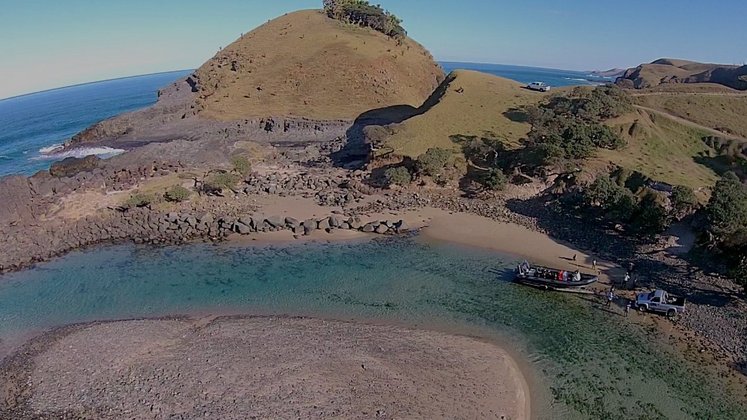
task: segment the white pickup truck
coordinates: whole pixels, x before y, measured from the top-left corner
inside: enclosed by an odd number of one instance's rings
[[[648,293],[641,293],[637,295],[635,305],[640,311],[646,311],[663,313],[671,318],[685,311],[685,298],[669,295],[665,290],[656,290]]]
[[[543,82],[531,82],[525,87],[528,89],[543,92],[548,92],[551,88],[550,86]]]

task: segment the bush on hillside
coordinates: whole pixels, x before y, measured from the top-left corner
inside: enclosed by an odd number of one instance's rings
[[[398,167],[392,167],[385,170],[384,175],[387,185],[397,185],[404,186],[410,184],[412,181],[412,176],[407,168],[403,166]]]
[[[323,3],[325,11],[329,17],[346,22],[373,29],[393,38],[401,40],[406,37],[407,33],[401,25],[402,21],[395,15],[385,10],[379,5],[371,5],[368,1],[362,0],[324,0]]]
[[[187,200],[192,193],[186,188],[180,185],[174,185],[167,190],[164,194],[164,197],[167,201],[179,203]]]
[[[504,173],[499,168],[495,168],[489,170],[481,177],[480,182],[486,189],[494,191],[499,191],[505,189],[508,182],[508,179]]]
[[[231,159],[231,163],[235,172],[243,176],[248,175],[251,171],[252,167],[250,161],[245,156],[239,155],[234,155]]]
[[[431,148],[417,158],[416,165],[418,172],[423,175],[434,177],[438,177],[448,165],[452,157],[452,152],[448,150],[440,148]]]
[[[155,202],[155,196],[152,194],[136,191],[124,202],[122,207],[126,209],[145,207]]]
[[[226,189],[233,190],[241,179],[238,174],[226,172],[216,172],[209,175],[203,180],[202,187],[203,192],[210,194],[219,194]]]
[[[692,188],[685,186],[675,186],[670,197],[670,201],[672,206],[672,212],[674,217],[679,220],[693,213],[698,208],[698,201]]]

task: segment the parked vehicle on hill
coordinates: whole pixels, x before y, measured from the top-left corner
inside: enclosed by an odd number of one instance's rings
[[[651,292],[638,294],[636,298],[635,305],[640,311],[646,311],[663,313],[671,318],[685,311],[685,298],[672,295],[663,290],[656,290]]]
[[[543,82],[530,82],[526,87],[531,90],[539,91],[544,92],[548,92],[551,88],[550,86]]]

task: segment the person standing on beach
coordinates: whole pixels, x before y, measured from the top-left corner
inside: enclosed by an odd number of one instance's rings
[[[628,316],[632,305],[632,301],[629,300],[626,305],[625,308],[625,314],[626,318]]]
[[[597,260],[595,259],[593,259],[592,263],[592,267],[595,272],[598,272],[597,265]]]
[[[613,301],[614,297],[614,290],[613,288],[609,290],[607,294],[607,301],[606,306],[609,307],[610,307]]]

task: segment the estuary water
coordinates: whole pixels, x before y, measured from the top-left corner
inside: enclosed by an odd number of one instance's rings
[[[543,395],[546,402],[537,406],[539,418],[676,418],[747,418],[747,411],[725,392],[716,378],[688,362],[672,348],[652,337],[652,333],[577,296],[542,291],[511,283],[514,257],[442,243],[426,243],[412,237],[347,243],[312,243],[258,247],[200,244],[172,247],[114,245],[77,252],[22,272],[0,276],[0,337],[7,348],[17,338],[56,326],[88,321],[183,315],[224,314],[277,314],[387,323],[475,335],[500,342],[514,352],[537,380],[532,384],[534,396]]]

